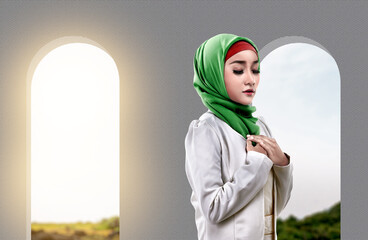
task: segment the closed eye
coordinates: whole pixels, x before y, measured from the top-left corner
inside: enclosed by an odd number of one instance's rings
[[[252,70],[254,74],[259,74],[261,72],[258,70]]]
[[[233,70],[233,73],[238,75],[243,74],[244,71],[242,70]]]

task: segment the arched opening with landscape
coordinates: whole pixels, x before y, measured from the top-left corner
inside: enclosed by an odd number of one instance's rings
[[[341,135],[340,125],[341,113],[340,90],[341,82],[339,70],[336,62],[329,52],[322,46],[313,40],[302,37],[284,37],[271,42],[260,50],[261,66],[261,79],[254,102],[257,109],[256,115],[262,115],[270,127],[275,138],[283,151],[289,154],[294,166],[294,185],[289,203],[279,217],[287,223],[289,229],[282,229],[281,220],[278,226],[278,239],[299,239],[305,233],[299,233],[305,229],[307,235],[324,236],[329,233],[332,240],[340,236],[340,183]],[[322,223],[315,220],[322,217],[326,222]],[[305,221],[309,221],[308,226],[302,227]]]
[[[97,239],[119,239],[119,207],[120,201],[119,174],[120,144],[119,75],[117,67],[112,57],[103,47],[89,39],[78,37],[65,37],[53,41],[43,47],[34,57],[29,68],[27,80],[27,239],[35,240],[48,234],[69,236],[77,235],[86,237],[90,235]]]

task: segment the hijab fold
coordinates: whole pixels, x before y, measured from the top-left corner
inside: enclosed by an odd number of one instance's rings
[[[243,105],[233,101],[229,97],[225,86],[224,77],[224,72],[225,58],[228,50],[236,41],[245,41],[251,44],[256,49],[258,57],[258,50],[255,44],[250,39],[230,34],[223,33],[215,36],[202,43],[197,50],[194,57],[194,76],[193,83],[194,87],[201,98],[204,105],[216,115],[246,139],[246,134],[259,135],[260,130],[256,123],[258,119],[252,116],[252,113],[256,111],[255,107],[251,105]]]

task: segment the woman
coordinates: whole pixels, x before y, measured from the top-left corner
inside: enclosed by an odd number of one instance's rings
[[[194,59],[194,86],[202,101],[209,110],[198,119],[191,122],[185,139],[186,159],[185,167],[188,180],[192,189],[191,202],[195,210],[195,217],[199,240],[214,240],[247,239],[251,240],[276,239],[276,217],[287,204],[292,187],[292,167],[289,156],[282,152],[263,119],[252,117],[255,107],[251,104],[258,86],[260,65],[257,47],[250,39],[230,34],[219,34],[207,40],[197,49]]]

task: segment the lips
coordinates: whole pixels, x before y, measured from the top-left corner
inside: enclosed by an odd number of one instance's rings
[[[248,89],[242,92],[248,94],[252,94],[256,91],[253,89]]]

